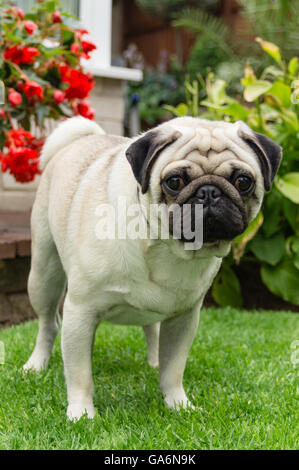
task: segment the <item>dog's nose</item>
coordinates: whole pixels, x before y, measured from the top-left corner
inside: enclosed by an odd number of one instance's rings
[[[215,202],[221,197],[222,193],[220,189],[216,186],[212,185],[204,185],[198,189],[196,193],[196,197],[198,198],[200,203],[204,205],[209,204],[213,202]]]

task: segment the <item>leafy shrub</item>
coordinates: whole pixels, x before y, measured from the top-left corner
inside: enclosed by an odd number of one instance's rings
[[[274,42],[278,45],[284,56],[289,59],[299,53],[299,19],[298,14],[299,0],[238,0],[242,7],[242,14],[246,19],[250,27],[250,31],[244,29],[243,34],[248,37],[248,34],[258,36],[262,36],[265,40]]]
[[[226,51],[218,47],[217,43],[211,41],[210,35],[206,34],[203,34],[198,36],[189,56],[188,62],[186,66],[187,71],[190,75],[191,79],[195,77],[199,72],[205,79],[208,70],[214,70],[220,63],[227,62],[230,58]]]
[[[163,106],[167,104],[175,106],[181,102],[185,98],[184,79],[184,72],[177,62],[172,61],[168,71],[164,70],[144,70],[144,79],[140,82],[132,82],[127,85],[127,92],[128,108],[133,103],[137,103],[138,113],[144,127],[152,126],[170,117],[170,115]]]
[[[20,182],[32,181],[39,171],[39,155],[45,136],[45,119],[57,120],[79,114],[92,120],[94,116],[94,111],[86,100],[93,86],[93,77],[83,72],[80,62],[82,57],[88,59],[91,52],[96,46],[82,37],[88,32],[82,29],[74,29],[63,22],[63,17],[70,16],[59,12],[57,0],[46,0],[38,3],[33,12],[26,14],[18,7],[1,7],[0,12],[0,81],[4,82],[6,103],[0,109],[0,167],[3,172],[9,171]],[[34,126],[35,131],[33,136],[32,130]]]
[[[259,263],[262,280],[271,292],[294,304],[299,306],[299,138],[299,75],[298,58],[294,57],[287,63],[282,59],[280,48],[257,37],[257,41],[265,52],[272,58],[274,64],[267,66],[257,78],[251,66],[246,65],[242,81],[243,99],[233,98],[226,93],[227,84],[224,80],[217,78],[211,73],[207,78],[205,85],[206,98],[198,104],[198,82],[187,83],[187,101],[176,108],[167,107],[176,115],[184,115],[189,114],[210,119],[222,119],[233,122],[242,119],[254,130],[267,135],[283,147],[283,159],[271,191],[267,194],[261,211],[245,232],[234,240],[231,254],[224,262],[223,266],[214,283],[212,292],[215,300],[221,305],[242,306],[241,291],[238,278],[232,268],[233,264],[244,260]]]

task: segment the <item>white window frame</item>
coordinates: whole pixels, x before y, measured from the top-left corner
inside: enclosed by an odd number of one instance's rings
[[[142,80],[142,71],[135,69],[131,69],[123,67],[111,66],[111,45],[112,23],[112,0],[80,0],[80,19],[84,28],[86,28],[90,33],[90,40],[94,42],[97,46],[97,50],[93,51],[89,61],[84,61],[84,67],[89,71],[96,76],[100,76],[126,80]]]

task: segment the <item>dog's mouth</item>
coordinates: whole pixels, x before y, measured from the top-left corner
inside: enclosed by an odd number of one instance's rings
[[[193,242],[201,240],[203,244],[216,246],[219,241],[231,241],[245,230],[248,224],[247,216],[244,203],[238,192],[226,184],[222,185],[222,178],[217,177],[212,179],[214,184],[202,184],[198,186],[192,194],[186,194],[187,197],[177,199],[181,209],[181,215],[174,217],[170,213],[170,228],[175,238],[179,238],[182,242]]]
[[[216,245],[220,241],[225,240],[230,241],[243,232],[247,226],[247,219],[244,214],[233,202],[226,198],[222,198],[215,206],[209,207],[201,207],[201,210],[197,212],[195,207],[200,203],[191,202],[189,208],[189,219],[186,226],[186,217],[182,214],[181,219],[174,221],[173,217],[170,218],[170,226],[172,234],[183,242],[192,242],[200,240],[205,244]],[[200,216],[200,220],[196,219]]]

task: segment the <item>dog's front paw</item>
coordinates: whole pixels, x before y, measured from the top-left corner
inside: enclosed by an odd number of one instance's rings
[[[149,366],[155,369],[158,369],[159,367],[159,360],[155,358],[149,358],[148,361]]]
[[[166,403],[169,408],[173,409],[177,409],[181,408],[186,409],[195,409],[194,405],[191,402],[187,397],[182,387],[178,389],[174,389],[164,394],[164,398]]]
[[[44,369],[46,369],[48,364],[48,360],[43,357],[39,357],[35,356],[36,357],[31,356],[28,361],[24,364],[23,368],[22,368],[24,372],[32,371],[33,372],[39,372]]]
[[[94,418],[96,412],[94,407],[93,404],[83,405],[85,404],[71,404],[68,406],[67,413],[68,419],[75,422],[79,420],[82,416],[86,416],[91,419]]]

